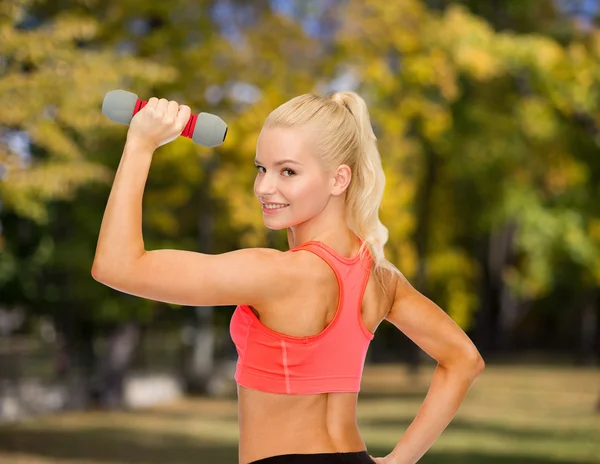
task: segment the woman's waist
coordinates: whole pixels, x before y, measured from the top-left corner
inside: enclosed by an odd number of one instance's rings
[[[247,463],[268,457],[284,454],[299,454],[350,452],[362,451],[367,448],[356,425],[347,425],[340,428],[332,429],[323,423],[295,421],[291,416],[289,422],[265,421],[261,424],[253,424],[249,421],[240,420],[240,441],[239,445],[240,457],[240,463]]]
[[[244,456],[246,451],[251,454],[252,460],[258,460],[256,454],[264,454],[264,457],[279,454],[345,452],[360,451],[366,448],[358,429],[356,419],[357,394],[352,392],[342,392],[308,395],[286,395],[269,393],[251,389],[238,385],[238,420],[240,432],[240,453]]]
[[[266,442],[272,439],[291,441],[296,440],[301,443],[308,439],[330,443],[337,447],[342,446],[357,439],[362,440],[359,429],[355,422],[351,423],[339,421],[335,424],[332,420],[328,421],[316,415],[312,417],[304,412],[301,417],[290,412],[287,417],[283,418],[274,415],[270,418],[262,415],[254,420],[252,416],[244,412],[239,414],[240,439],[259,440],[263,437]]]

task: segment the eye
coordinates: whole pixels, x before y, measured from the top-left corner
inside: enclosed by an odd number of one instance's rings
[[[293,170],[287,168],[283,168],[285,169],[282,169],[282,173],[284,171],[288,171],[290,174],[285,177],[290,177],[296,174],[295,173]],[[261,168],[265,168],[259,165],[254,165],[259,169],[259,173]]]

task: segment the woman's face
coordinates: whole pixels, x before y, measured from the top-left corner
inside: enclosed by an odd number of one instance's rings
[[[317,163],[309,139],[309,131],[304,128],[263,128],[258,138],[255,162],[257,169],[254,191],[261,204],[263,219],[268,229],[277,230],[298,225],[318,215],[326,206],[330,198],[329,189],[332,181]],[[276,203],[289,205],[280,209],[266,210],[263,203]]]

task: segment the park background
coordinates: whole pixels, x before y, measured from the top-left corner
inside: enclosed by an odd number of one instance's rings
[[[287,248],[286,232],[266,230],[252,187],[256,171],[253,161],[256,139],[267,114],[283,102],[299,94],[354,90],[368,102],[387,180],[379,217],[391,233],[384,252],[416,288],[442,307],[468,333],[487,363],[453,421],[420,463],[599,463],[600,455],[600,2],[595,0],[170,0],[1,0],[0,9],[0,462],[10,464],[237,463],[237,416],[233,375],[237,353],[227,330],[234,307],[179,307],[125,295],[98,283],[90,274],[103,211],[128,130],[110,121],[100,113],[105,93],[116,88],[131,91],[143,98],[164,97],[222,117],[230,127],[225,144],[211,150],[180,138],[155,152],[144,197],[143,228],[146,249],[174,248],[214,254],[247,247]],[[369,349],[359,402],[359,425],[372,456],[387,455],[409,425],[425,395],[436,362],[384,320]]]

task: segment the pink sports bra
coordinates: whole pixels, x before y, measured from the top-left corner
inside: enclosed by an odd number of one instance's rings
[[[361,261],[359,253],[352,258],[345,258],[322,242],[309,241],[293,248],[289,251],[307,250],[321,257],[335,272],[339,288],[339,303],[333,320],[322,332],[314,336],[296,337],[276,332],[263,325],[248,305],[238,305],[230,321],[230,333],[238,354],[235,377],[237,384],[253,389],[280,394],[313,394],[329,392],[359,392],[366,352],[374,335],[364,326],[361,315],[362,300],[370,273],[372,257],[368,249]]]

